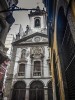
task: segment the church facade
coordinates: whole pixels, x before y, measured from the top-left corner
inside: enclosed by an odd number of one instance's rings
[[[5,85],[4,97],[8,99],[7,100],[41,100],[53,100],[52,93],[52,78],[50,68],[50,59],[51,53],[48,46],[48,38],[46,21],[46,13],[44,9],[42,11],[37,5],[36,11],[34,12],[30,11],[29,18],[30,22],[30,26],[28,25],[27,25],[25,33],[21,36],[21,32],[20,32],[16,35],[16,39],[15,40],[12,44],[13,49],[12,54],[11,63],[9,69],[8,67],[7,77]]]

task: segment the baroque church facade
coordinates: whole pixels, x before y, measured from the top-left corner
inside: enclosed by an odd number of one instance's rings
[[[49,51],[48,42],[48,38],[46,21],[46,13],[44,9],[42,11],[37,5],[37,8],[35,12],[30,11],[29,17],[30,23],[30,27],[28,24],[25,32],[22,37],[20,33],[20,31],[16,36],[16,38],[12,44],[13,49],[12,52],[11,63],[9,69],[8,67],[7,77],[5,85],[4,97],[8,99],[6,100],[50,100],[48,99],[53,100],[52,93],[52,82],[51,78],[52,78],[51,74],[50,61],[51,52]]]

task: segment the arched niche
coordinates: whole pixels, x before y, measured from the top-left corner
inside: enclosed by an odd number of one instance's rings
[[[30,100],[44,100],[44,86],[42,82],[40,81],[33,81],[30,86],[29,99]]]
[[[13,87],[12,93],[12,97],[11,100],[25,100],[26,87],[26,85],[23,81],[19,81],[15,83]]]

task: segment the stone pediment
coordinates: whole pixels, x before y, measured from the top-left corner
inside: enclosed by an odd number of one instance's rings
[[[36,36],[36,37],[26,40],[28,41],[23,41],[18,44],[22,44],[31,43],[35,43],[40,42],[38,43],[44,42],[48,42],[48,39],[46,38]]]
[[[32,38],[30,39],[29,39],[25,41],[19,42],[19,44],[30,43],[32,42]]]
[[[48,36],[46,34],[38,33],[37,34],[33,34],[29,36],[23,37],[23,38],[16,41],[11,44],[16,45],[26,44],[29,43],[27,44],[32,43],[36,43],[40,42],[38,43],[44,42],[48,42]]]

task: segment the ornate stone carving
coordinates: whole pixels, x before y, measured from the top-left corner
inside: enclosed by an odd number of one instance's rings
[[[31,54],[30,52],[31,57],[35,58],[39,58],[44,57],[44,48],[39,46],[35,46],[37,47],[32,47],[31,50]]]
[[[25,42],[32,42],[32,37],[31,39],[29,39]]]
[[[48,42],[48,38],[44,38],[43,37],[42,42]]]
[[[40,38],[41,37],[37,36],[35,37],[34,38],[35,43],[36,42],[40,42]]]

